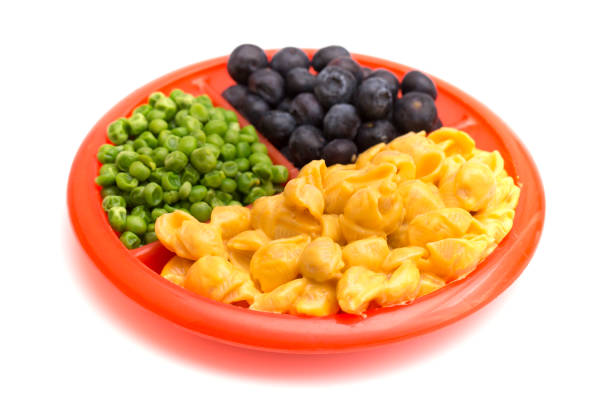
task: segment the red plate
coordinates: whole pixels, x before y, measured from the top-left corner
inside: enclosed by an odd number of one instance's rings
[[[128,116],[135,107],[146,102],[150,93],[158,90],[167,94],[176,87],[195,95],[207,93],[217,106],[232,108],[221,96],[221,92],[233,82],[226,70],[227,56],[194,64],[164,76],[138,89],[116,105],[97,122],[82,144],[73,162],[68,184],[68,206],[73,227],[82,246],[101,271],[123,292],[146,308],[196,333],[240,346],[286,352],[338,352],[388,343],[420,335],[442,327],[460,319],[484,306],[506,289],[520,274],[533,255],[542,232],[545,210],[544,191],[536,166],[526,149],[509,128],[491,111],[471,97],[445,82],[433,77],[439,93],[436,103],[443,125],[462,129],[473,137],[478,148],[499,151],[504,159],[507,171],[521,187],[521,193],[512,230],[493,253],[469,276],[409,304],[371,310],[365,318],[346,314],[320,318],[262,313],[210,300],[174,285],[157,275],[171,254],[157,242],[131,251],[125,248],[109,225],[102,209],[99,190],[94,182],[99,166],[96,157],[98,146],[107,142],[106,129],[108,124],[119,117]],[[386,68],[401,78],[410,68],[406,66],[372,57],[354,54],[353,58],[363,65],[372,68]],[[264,140],[275,163],[290,165],[277,150]],[[295,176],[297,169],[290,167],[291,176]],[[314,50],[305,50],[311,58]],[[242,126],[247,123],[240,117]]]

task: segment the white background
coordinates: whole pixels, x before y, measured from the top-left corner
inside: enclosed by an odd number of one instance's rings
[[[3,337],[0,341],[0,411],[280,411],[284,412],[361,411],[610,411],[612,249],[611,244],[611,113],[610,14],[595,2],[581,1],[570,7],[561,2],[406,2],[334,2],[330,0],[282,3],[210,1],[187,4],[176,2],[3,2],[0,8],[1,220],[2,260],[0,304]],[[508,123],[527,146],[540,169],[547,195],[547,219],[539,248],[523,275],[493,303],[469,318],[426,336],[373,351],[335,356],[288,356],[242,350],[196,338],[147,312],[122,295],[97,272],[77,243],[66,215],[66,180],[74,153],[91,127],[110,107],[138,87],[170,71],[192,63],[227,54],[244,41],[266,48],[342,45],[352,51],[398,61],[443,78],[481,100]]]

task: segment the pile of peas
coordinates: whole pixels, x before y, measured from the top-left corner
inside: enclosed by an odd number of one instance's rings
[[[189,213],[202,222],[208,221],[213,208],[220,205],[248,205],[261,196],[277,194],[288,179],[288,169],[281,165],[273,165],[268,155],[266,146],[259,141],[255,129],[251,124],[240,128],[235,112],[214,106],[207,95],[196,96],[175,89],[167,96],[160,92],[151,93],[147,103],[137,107],[129,118],[121,118],[108,125],[107,134],[112,144],[104,144],[98,149],[97,158],[102,165],[95,181],[101,187],[102,207],[107,213],[111,227],[121,233],[120,240],[129,250],[156,241],[154,222],[162,214],[179,209]]]

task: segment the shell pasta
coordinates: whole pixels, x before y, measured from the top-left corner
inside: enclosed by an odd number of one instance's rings
[[[323,161],[313,161],[303,167],[297,177],[287,183],[283,193],[257,199],[251,209],[239,206],[219,206],[214,209],[210,223],[203,224],[180,210],[158,217],[156,224],[156,235],[164,246],[176,254],[162,271],[162,277],[178,285],[208,298],[228,303],[244,302],[251,310],[324,317],[339,312],[362,314],[370,308],[407,303],[468,275],[491,253],[511,229],[520,189],[504,169],[504,160],[497,151],[489,152],[477,149],[472,138],[464,132],[450,128],[440,128],[427,136],[423,133],[408,133],[386,144],[379,144],[363,152],[353,164],[327,167]]]

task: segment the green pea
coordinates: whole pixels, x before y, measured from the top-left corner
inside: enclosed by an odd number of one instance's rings
[[[115,176],[108,174],[106,175],[100,175],[94,179],[96,184],[102,187],[106,187],[111,186],[115,184]]]
[[[193,185],[197,183],[200,179],[200,175],[198,171],[190,164],[188,164],[183,171],[181,178],[181,182],[189,182]]]
[[[252,171],[262,180],[267,180],[271,178],[272,174],[272,167],[270,164],[266,163],[258,163],[253,166]]]
[[[145,199],[145,193],[144,195],[145,190],[144,186],[137,186],[137,187],[131,190],[129,195],[129,199],[128,200],[130,205],[134,206],[138,206],[142,205],[146,202]]]
[[[163,191],[160,185],[154,182],[151,182],[144,186],[144,197],[146,204],[152,207],[159,205],[163,199]]]
[[[225,192],[230,193],[234,192],[237,188],[237,184],[235,180],[230,178],[224,178],[220,186],[221,191]]]
[[[179,175],[173,172],[169,171],[170,172],[165,172],[162,176],[161,180],[161,184],[164,190],[169,191],[176,191],[180,188],[181,182]]]
[[[114,178],[119,171],[116,165],[114,164],[105,164],[100,167],[99,171],[99,175],[112,175]]]
[[[173,134],[168,134],[170,135],[166,135],[160,136],[159,141],[160,144],[171,152],[174,151],[178,150],[178,145],[180,141],[179,137]]]
[[[238,172],[238,164],[234,161],[228,161],[223,163],[221,170],[223,171],[226,176],[232,178],[236,176]]]
[[[179,126],[185,126],[185,125],[184,121],[187,116],[189,116],[189,111],[185,109],[183,109],[178,111],[174,118],[175,123]]]
[[[254,176],[252,172],[245,172],[238,175],[236,180],[237,184],[237,189],[244,194],[248,194],[251,188],[259,183],[259,179]]]
[[[157,135],[164,130],[168,129],[168,125],[166,121],[164,119],[158,118],[154,118],[156,119],[151,119],[149,123],[149,131]]]
[[[249,170],[250,168],[250,163],[248,159],[242,158],[238,158],[240,159],[236,159],[236,163],[238,167],[239,172],[244,172]]]
[[[158,91],[154,92],[150,95],[148,100],[148,104],[154,107],[156,103],[160,98],[165,97],[165,96],[162,92]]]
[[[178,191],[172,190],[170,191],[164,192],[163,199],[166,205],[167,204],[175,204],[179,199]]]
[[[109,195],[104,198],[102,202],[102,206],[104,210],[108,212],[112,207],[120,206],[121,207],[126,207],[126,200],[122,196],[116,195]]]
[[[221,191],[221,192],[218,191],[216,195],[217,199],[218,199],[225,205],[226,205],[233,199],[231,194],[226,192]]]
[[[137,151],[142,148],[144,147],[148,147],[148,146],[145,140],[143,139],[138,138],[134,140],[134,147],[135,151]]]
[[[160,216],[168,212],[163,208],[154,208],[151,212],[152,221],[156,221]]]
[[[161,110],[157,109],[153,109],[146,115],[148,122],[152,122],[157,119],[162,119],[162,121],[165,117],[165,112]]]
[[[212,209],[210,205],[205,202],[196,202],[190,206],[190,213],[197,219],[201,222],[205,222],[209,220],[211,215]]]
[[[146,116],[152,109],[152,107],[148,104],[142,104],[134,109],[131,115],[139,113],[144,115]]]
[[[146,245],[157,241],[158,239],[155,232],[153,231],[149,231],[151,232],[146,232],[143,237],[144,243]]]
[[[249,157],[249,161],[251,165],[255,165],[259,163],[267,163],[272,166],[272,162],[268,155],[261,153],[252,153]]]
[[[190,108],[193,103],[194,103],[195,99],[193,95],[185,93],[175,99],[177,106],[182,109]]]
[[[210,108],[208,108],[209,110],[209,121],[212,120],[217,120],[225,122],[225,117],[222,111],[222,108],[214,107]]]
[[[196,140],[198,144],[198,147],[202,146],[205,142],[206,144],[206,135],[201,129],[199,130],[195,130],[191,132],[191,136],[193,136]]]
[[[197,141],[195,137],[189,135],[182,137],[179,142],[178,149],[178,150],[182,152],[188,156],[197,148]]]
[[[204,182],[207,187],[216,188],[218,188],[221,184],[224,178],[225,178],[225,174],[220,170],[213,170],[213,171],[206,173],[204,177]]]
[[[235,112],[231,110],[225,110],[224,112],[224,116],[227,123],[233,122],[237,122],[238,120],[237,116]]]
[[[249,144],[253,143],[258,141],[258,138],[248,134],[240,133],[239,136],[239,142],[245,142]]]
[[[124,172],[121,172],[117,174],[115,179],[117,187],[123,191],[130,191],[138,186],[138,180],[134,177],[129,174]]]
[[[190,157],[191,164],[194,166],[197,171],[201,173],[205,173],[210,171],[214,169],[217,161],[217,155],[215,155],[209,150],[205,146],[194,150],[191,154]]]
[[[217,146],[219,148],[221,148],[225,142],[224,141],[222,137],[216,134],[209,134],[207,131],[207,140],[206,138],[207,143]]]
[[[251,189],[248,194],[245,198],[244,202],[246,203],[244,204],[252,204],[256,200],[261,197],[266,195],[265,191],[262,187],[256,186],[252,188]]]
[[[151,171],[143,162],[137,160],[130,165],[129,170],[129,174],[137,179],[142,182],[149,178]]]
[[[210,205],[211,205],[212,209],[213,208],[220,206],[224,206],[225,204],[223,201],[216,197],[214,197],[211,201]]]
[[[136,136],[147,130],[148,126],[148,122],[145,116],[141,113],[136,113],[130,117],[127,121],[128,129],[132,136]]]
[[[203,148],[210,152],[214,154],[215,158],[218,158],[220,154],[220,146],[218,146],[214,144],[208,142],[209,137],[207,137],[207,143],[205,143],[202,145],[202,149]]]
[[[154,149],[151,157],[155,163],[157,167],[164,165],[165,159],[168,154],[169,154],[169,150],[165,147],[161,146]]]
[[[213,107],[212,100],[205,94],[198,96],[194,99],[196,101],[193,103],[199,103],[206,107],[207,108],[211,108]]]
[[[216,197],[216,191],[213,189],[208,189],[205,196],[203,200],[208,203],[211,204],[212,200]]]
[[[268,154],[268,150],[265,144],[264,144],[260,142],[255,142],[251,144],[251,149],[252,153],[262,153],[267,155]]]
[[[189,160],[186,154],[182,152],[177,150],[172,152],[165,158],[164,165],[166,169],[177,173],[182,171],[185,167],[189,161]]]
[[[289,175],[288,170],[285,166],[281,165],[273,165],[272,168],[272,175],[271,179],[273,183],[283,183],[287,181]]]
[[[231,200],[227,205],[232,206],[243,206],[243,204],[239,201],[235,200]]]
[[[193,203],[201,201],[206,198],[208,191],[206,187],[202,185],[196,185],[192,187],[190,192],[188,196],[188,200]]]
[[[163,176],[166,172],[165,168],[161,167],[162,168],[157,168],[153,170],[149,178],[150,181],[157,183],[161,185],[161,180]]]
[[[171,130],[172,134],[177,135],[175,136],[181,137],[185,136],[189,134],[189,130],[185,127],[181,126],[180,127],[176,127]]]
[[[194,117],[190,116],[186,116],[184,120],[184,127],[190,132],[197,130],[201,130],[202,128],[202,124],[199,120]]]
[[[169,213],[174,212],[177,208],[174,207],[166,203],[165,205],[164,203],[163,209],[167,211],[167,213]]]
[[[119,169],[119,170],[124,171],[128,171],[132,163],[138,161],[138,154],[133,151],[124,150],[119,153],[115,159],[115,163]]]
[[[130,231],[126,231],[121,234],[121,235],[119,239],[123,243],[125,247],[129,249],[133,249],[137,248],[141,245],[141,241],[138,235]]]
[[[244,134],[249,135],[255,138],[259,137],[257,135],[257,133],[255,127],[252,125],[245,125],[241,130],[241,134]]]
[[[180,89],[174,89],[170,92],[169,97],[176,101],[176,98],[184,95],[186,93]]]
[[[229,129],[226,133],[224,137],[225,142],[228,143],[236,145],[239,141],[239,132],[231,129]]]
[[[140,216],[131,214],[127,216],[126,225],[126,230],[134,233],[138,235],[142,235],[146,232],[147,226],[146,220]]]
[[[196,119],[203,123],[206,123],[209,119],[209,113],[207,107],[202,104],[197,102],[197,98],[196,97],[196,102],[194,102],[191,106],[188,113]]]
[[[125,206],[115,206],[110,208],[107,215],[108,215],[109,222],[112,228],[117,231],[124,231],[126,224],[127,212]]]
[[[185,200],[181,201],[179,201],[178,206],[179,208],[184,210],[189,213],[189,209],[191,205],[191,204],[189,201]]]
[[[137,151],[137,153],[141,155],[147,155],[150,159],[153,153],[153,149],[147,146],[146,146],[139,148]]]
[[[139,135],[138,139],[142,139],[146,145],[147,146],[153,149],[155,149],[158,145],[158,141],[151,131],[145,131]]]
[[[133,141],[127,141],[123,146],[122,144],[123,149],[121,151],[135,152],[134,151]]]
[[[115,186],[110,186],[108,187],[103,187],[100,193],[103,200],[106,196],[115,195],[121,195],[121,191]]]
[[[268,196],[273,195],[277,192],[275,187],[273,183],[269,180],[268,181],[264,181],[261,185],[261,186],[264,190],[266,195]]]
[[[120,152],[118,148],[112,145],[108,144],[104,144],[99,147],[97,154],[98,161],[104,164],[113,163]]]
[[[232,160],[236,158],[236,146],[230,143],[226,143],[221,146],[221,157],[226,161]]]
[[[237,157],[240,158],[248,158],[251,154],[252,153],[250,144],[249,143],[240,141],[236,145],[237,153]]]
[[[204,125],[204,130],[207,135],[216,134],[221,136],[225,135],[228,128],[227,124],[225,120],[221,120],[211,119]]]
[[[139,205],[137,206],[136,206],[131,210],[129,215],[132,215],[140,217],[145,220],[147,224],[152,221],[151,220],[150,212],[147,206],[143,205]]]
[[[127,122],[124,118],[120,118],[109,125],[107,129],[107,134],[110,141],[115,144],[121,144],[128,140],[129,136]]]
[[[178,194],[179,192],[179,199],[183,200],[188,198],[190,193],[192,189],[192,185],[190,181],[187,181],[183,182],[179,189]]]
[[[156,168],[156,164],[153,159],[149,156],[144,154],[139,154],[138,159],[138,161],[142,162],[145,166],[151,170],[155,170]],[[149,149],[151,148],[146,148]],[[152,149],[151,152],[152,154]]]
[[[220,160],[218,160],[215,167],[216,170],[222,170],[222,169],[224,162]]]
[[[175,102],[169,97],[163,97],[159,98],[154,104],[154,108],[163,112],[164,112],[164,119],[169,120],[174,116],[177,110],[177,106]]]

